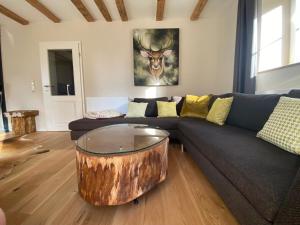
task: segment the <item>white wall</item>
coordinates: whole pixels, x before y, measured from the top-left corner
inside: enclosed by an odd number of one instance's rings
[[[192,94],[215,93],[227,92],[232,90],[236,19],[237,0],[230,0],[223,4],[211,15],[208,15],[192,23],[189,19],[175,19],[158,22],[152,20],[135,20],[123,23],[118,21],[110,23],[100,21],[92,23],[88,23],[82,20],[78,21],[65,22],[60,24],[48,23],[37,23],[27,26],[21,26],[13,24],[3,25],[1,39],[2,46],[4,79],[8,110],[17,109],[39,109],[41,114],[38,118],[38,130],[45,129],[44,107],[42,97],[42,90],[39,53],[39,42],[48,41],[81,41],[82,45],[85,97],[122,97],[149,96],[149,92],[153,96],[164,96]],[[133,28],[180,28],[180,75],[179,86],[150,88],[144,87],[135,87],[133,83],[133,65],[132,32]],[[31,81],[36,81],[36,92],[31,92]]]
[[[280,68],[259,73],[256,78],[256,92],[259,93],[287,93],[289,90],[294,89],[300,89],[300,64],[292,64],[294,65],[290,65]]]

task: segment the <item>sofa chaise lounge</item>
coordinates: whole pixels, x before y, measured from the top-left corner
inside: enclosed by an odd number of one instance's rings
[[[138,118],[116,118],[99,120],[85,119],[76,120],[69,124],[72,139],[76,140],[83,134],[93,129],[104,126],[121,123],[137,123],[148,124],[152,126],[158,126],[169,131],[172,139],[176,139],[183,144],[185,149],[192,157],[208,178],[241,225],[292,225],[300,224],[300,157],[277,147],[256,137],[257,133],[265,124],[281,96],[276,94],[266,95],[251,95],[234,93],[220,96],[235,96],[225,126],[219,126],[201,119],[189,118],[158,118],[154,117]],[[289,97],[300,98],[300,90],[291,90],[287,96]],[[212,102],[218,96],[212,96]]]

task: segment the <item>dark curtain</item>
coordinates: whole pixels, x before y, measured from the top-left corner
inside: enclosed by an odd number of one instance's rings
[[[236,38],[235,61],[234,70],[234,77],[233,90],[234,92],[247,93],[251,94],[255,92],[256,81],[255,80],[255,76],[251,77],[252,71],[252,49],[254,25],[254,21],[256,14],[257,0],[239,0],[238,7],[237,23]]]
[[[0,99],[1,103],[2,115],[0,117],[3,121],[4,131],[7,132],[9,131],[8,122],[7,118],[3,115],[3,112],[6,112],[6,104],[5,100],[4,85],[3,76],[2,63],[1,46],[0,44]]]

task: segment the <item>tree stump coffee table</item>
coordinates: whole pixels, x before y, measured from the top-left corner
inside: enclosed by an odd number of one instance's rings
[[[169,133],[163,130],[139,124],[118,124],[104,127],[93,130],[80,137],[77,142],[76,153],[78,188],[79,193],[83,199],[92,204],[97,206],[106,205],[119,205],[127,203],[136,199],[159,183],[165,180],[167,172],[168,162],[168,140]]]

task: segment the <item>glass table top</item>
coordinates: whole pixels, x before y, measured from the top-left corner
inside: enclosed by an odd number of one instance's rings
[[[157,127],[152,127],[147,125],[141,124],[118,124],[116,125],[106,126],[91,131],[85,134],[78,139],[76,143],[77,149],[86,152],[93,154],[119,154],[132,152],[137,151],[144,150],[161,142],[168,138],[169,134],[168,132]]]

